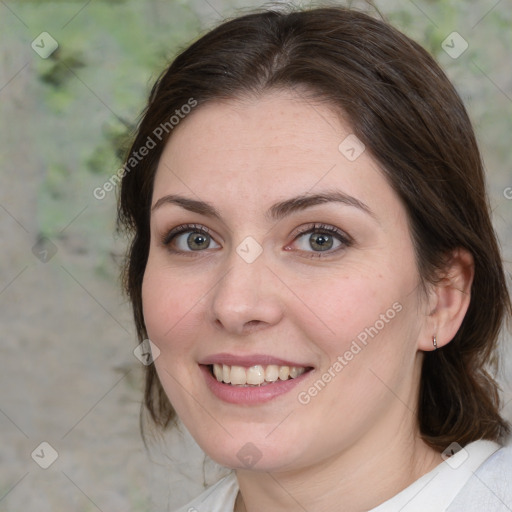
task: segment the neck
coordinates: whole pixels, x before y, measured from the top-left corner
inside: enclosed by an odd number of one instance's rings
[[[271,510],[275,512],[294,510],[307,510],[311,512],[325,512],[339,509],[341,503],[345,512],[357,512],[368,511],[391,498],[442,462],[440,454],[428,446],[418,437],[407,439],[395,431],[395,437],[379,440],[378,449],[372,449],[368,443],[352,447],[341,453],[299,470],[283,472],[258,472],[238,470],[237,475],[240,491],[235,508],[235,512],[257,512],[263,510]]]

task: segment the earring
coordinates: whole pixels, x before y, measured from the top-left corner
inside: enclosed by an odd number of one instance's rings
[[[432,341],[433,341],[434,351],[437,350],[438,346],[437,348],[437,340],[436,335],[434,335]]]

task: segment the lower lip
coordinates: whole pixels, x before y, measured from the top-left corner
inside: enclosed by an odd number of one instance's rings
[[[210,371],[210,367],[205,365],[199,365],[210,391],[218,398],[228,403],[237,404],[257,404],[267,402],[290,391],[304,379],[311,371],[307,371],[296,378],[283,381],[279,380],[275,382],[262,386],[236,386],[217,381]]]

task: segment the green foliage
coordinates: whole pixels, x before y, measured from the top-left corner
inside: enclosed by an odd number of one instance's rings
[[[104,125],[102,131],[104,137],[102,142],[95,148],[91,155],[86,161],[87,168],[93,173],[101,175],[111,175],[111,166],[105,164],[111,161],[113,156],[118,163],[122,162],[125,155],[128,150],[135,127],[135,125],[120,122],[118,119],[113,119]]]
[[[72,2],[22,1],[15,5],[16,14],[33,32],[32,38],[44,31],[57,40],[59,47],[48,59],[34,58],[33,65],[39,83],[36,88],[40,112],[35,120],[44,120],[40,129],[51,132],[57,141],[55,147],[33,148],[43,157],[46,174],[39,191],[38,206],[39,230],[49,236],[54,235],[64,226],[79,206],[93,201],[92,207],[104,205],[92,196],[91,191],[100,186],[119,168],[134,132],[135,123],[147,97],[150,82],[172,57],[178,47],[186,44],[199,32],[199,20],[187,5],[180,1],[158,2],[141,2],[134,0],[92,2],[86,5],[81,1]],[[90,251],[108,251],[108,244],[102,242],[112,236],[100,219],[95,217],[96,232],[91,232]],[[22,24],[8,26],[14,39],[26,39]],[[111,193],[104,201],[112,207],[115,201],[115,193]],[[97,268],[104,274],[104,262]],[[101,259],[105,262],[110,256],[106,254]]]
[[[75,55],[71,54],[66,55],[66,52],[58,49],[45,61],[41,61],[49,64],[45,69],[40,72],[39,77],[42,82],[54,87],[59,88],[65,86],[65,82],[73,77],[73,71],[85,67],[85,63],[82,56],[77,53]]]
[[[46,195],[53,200],[59,200],[66,196],[66,183],[70,177],[70,172],[64,165],[56,163],[48,165],[45,182],[43,184],[43,188]]]

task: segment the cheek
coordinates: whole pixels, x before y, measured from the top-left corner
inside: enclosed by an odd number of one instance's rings
[[[193,410],[193,404],[187,402],[187,394],[183,394],[183,386],[193,389],[189,381],[191,373],[191,352],[194,348],[194,339],[198,337],[197,320],[197,313],[200,299],[204,293],[188,279],[180,279],[175,271],[156,264],[149,259],[142,285],[142,294],[143,312],[148,338],[160,349],[160,355],[155,361],[155,367],[160,381],[173,407],[182,417],[186,418],[189,410]]]
[[[204,291],[201,284],[189,279],[185,280],[177,278],[177,273],[171,269],[161,268],[148,260],[142,286],[142,298],[144,319],[149,338],[159,346],[160,350],[164,351],[178,348],[184,344],[175,342],[182,338],[185,331],[193,332],[192,325],[195,311],[198,307]]]
[[[316,342],[324,355],[324,371],[327,366],[335,376],[345,375],[335,380],[350,388],[361,386],[362,382],[376,379],[369,372],[368,368],[373,368],[384,378],[392,380],[409,366],[405,361],[409,361],[416,351],[416,341],[418,334],[418,294],[415,290],[417,277],[413,267],[409,268],[409,261],[403,261],[399,264],[391,261],[369,266],[355,263],[347,273],[332,280],[325,280],[325,286],[315,288],[321,292],[315,294],[315,303],[320,306],[315,310],[320,321],[308,324],[308,337]],[[337,360],[338,364],[332,368]]]
[[[399,291],[381,276],[364,276],[360,273],[355,272],[345,278],[337,278],[331,281],[328,286],[324,286],[321,293],[315,295],[315,303],[320,305],[318,316],[322,321],[326,332],[332,335],[325,338],[333,349],[339,350],[360,334],[365,332],[365,328],[372,326],[377,322],[380,328],[383,321],[394,317],[396,312],[393,308],[393,304],[399,300]],[[384,314],[384,320],[380,318]]]

